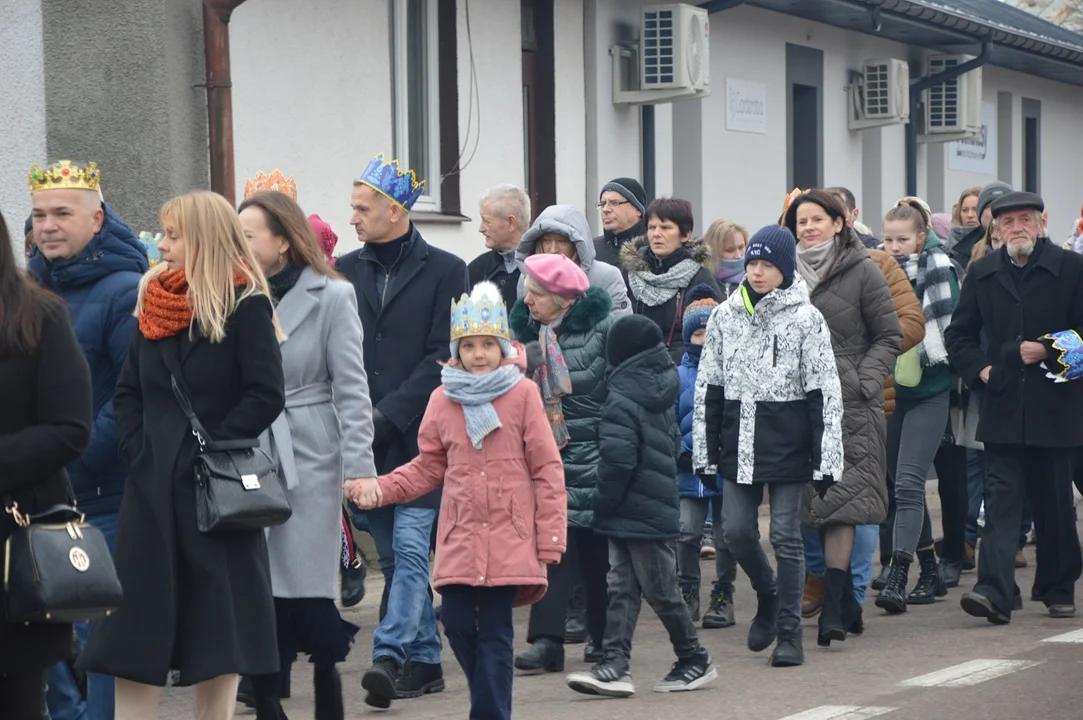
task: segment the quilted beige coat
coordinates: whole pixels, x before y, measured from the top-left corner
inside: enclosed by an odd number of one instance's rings
[[[888,505],[886,478],[886,420],[884,412],[884,384],[902,348],[902,333],[886,278],[853,231],[846,230],[832,242],[843,243],[834,266],[811,293],[812,304],[822,313],[829,327],[841,385],[844,409],[843,424],[844,468],[842,477],[822,499],[810,490],[803,508],[803,523],[814,528],[835,525],[879,524],[885,519]]]

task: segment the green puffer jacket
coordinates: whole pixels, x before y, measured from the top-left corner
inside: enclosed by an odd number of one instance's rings
[[[556,330],[557,340],[563,353],[572,380],[572,394],[563,398],[562,407],[569,434],[569,442],[561,451],[565,473],[565,482],[568,498],[568,523],[570,527],[588,529],[592,527],[593,515],[592,505],[600,454],[598,433],[602,408],[606,394],[606,340],[615,319],[610,315],[611,300],[609,295],[603,288],[591,287],[567,312]],[[519,300],[512,309],[509,321],[513,336],[524,344],[538,340],[540,326],[531,317],[523,300]]]

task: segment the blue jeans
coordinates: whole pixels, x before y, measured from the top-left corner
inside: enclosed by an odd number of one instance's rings
[[[386,614],[374,633],[373,659],[389,656],[402,663],[408,660],[429,664],[440,664],[442,647],[432,602],[428,591],[430,576],[429,563],[430,537],[437,510],[396,506],[376,509],[367,513],[369,528],[375,543],[385,583],[390,587]]]
[[[95,673],[87,673],[87,698],[83,698],[67,662],[60,662],[48,668],[47,681],[47,705],[51,720],[114,720],[114,680],[112,676]],[[115,543],[117,513],[94,516],[88,516],[87,520],[102,533],[112,553]],[[81,649],[85,644],[91,623],[75,623],[75,630]]]
[[[851,569],[855,599],[863,605],[866,599],[867,589],[872,580],[873,568],[873,559],[879,537],[879,525],[863,525],[855,527],[855,538],[851,558]],[[805,528],[803,532],[806,568],[810,574],[823,577],[825,573],[824,555],[817,530]]]

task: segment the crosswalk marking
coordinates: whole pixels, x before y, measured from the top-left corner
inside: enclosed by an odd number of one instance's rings
[[[1055,643],[1074,643],[1078,644],[1083,643],[1083,629],[1081,629],[1044,639],[1042,642]]]
[[[898,685],[914,687],[962,687],[975,685],[998,677],[1019,671],[1041,664],[1042,661],[981,659],[971,661],[903,681]]]
[[[788,716],[781,720],[866,720],[892,712],[897,708],[889,707],[869,707],[825,705],[800,713]]]

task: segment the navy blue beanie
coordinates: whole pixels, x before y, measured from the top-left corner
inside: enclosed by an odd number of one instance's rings
[[[746,269],[749,262],[753,260],[764,260],[776,266],[782,274],[786,282],[791,281],[795,272],[796,256],[796,242],[794,236],[787,227],[780,225],[768,225],[756,232],[749,241],[745,253],[744,261]]]
[[[621,177],[613,180],[603,186],[600,192],[599,197],[607,191],[613,191],[618,193],[631,203],[641,214],[645,214],[647,202],[645,190],[639,182],[633,178]]]

